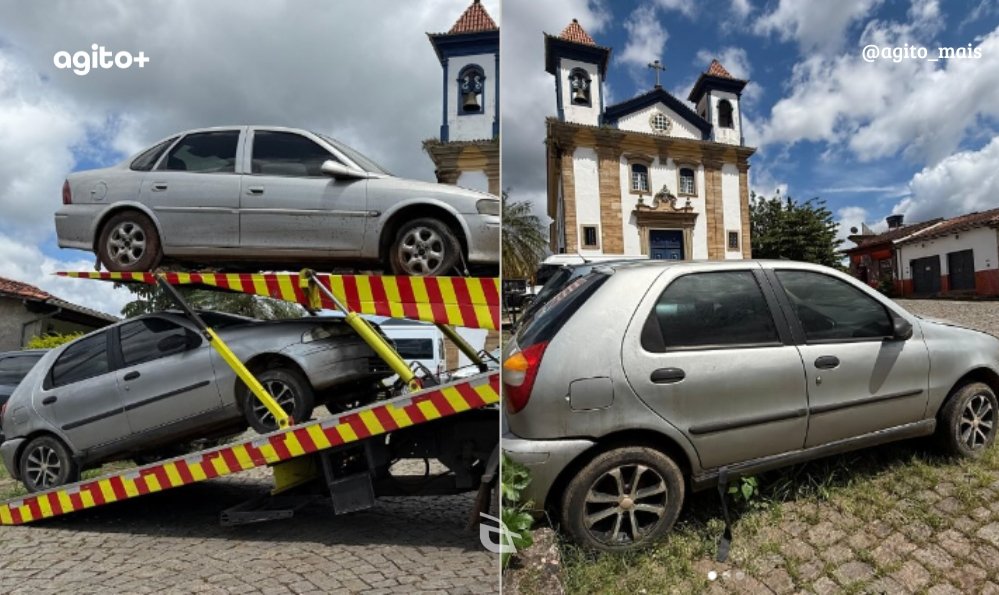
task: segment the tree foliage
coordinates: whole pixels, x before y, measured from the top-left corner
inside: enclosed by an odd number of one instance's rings
[[[778,194],[768,199],[753,193],[751,200],[751,234],[752,257],[759,259],[781,259],[808,262],[834,267],[838,266],[842,257],[836,253],[843,240],[836,237],[838,227],[824,200],[814,198],[804,202],[796,202],[789,196],[783,197]]]
[[[37,335],[31,338],[26,344],[25,349],[52,349],[74,340],[82,336],[84,332],[72,332],[70,333],[47,333],[43,335]]]
[[[262,319],[279,319],[300,318],[304,313],[303,308],[296,304],[248,294],[219,291],[195,289],[188,287],[176,287],[178,291],[194,309],[216,311]],[[141,284],[127,284],[126,288],[135,295],[136,299],[126,304],[122,310],[122,315],[127,318],[170,309],[177,309],[177,305],[157,286]]]
[[[508,278],[532,278],[548,249],[547,230],[540,217],[534,214],[530,201],[510,201],[507,191],[502,194],[502,257],[503,277]]]

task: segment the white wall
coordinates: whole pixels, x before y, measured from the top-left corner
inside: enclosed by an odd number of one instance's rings
[[[721,184],[723,208],[724,239],[726,259],[742,259],[742,250],[728,250],[728,231],[738,231],[740,236],[740,248],[747,239],[742,237],[740,188],[738,168],[733,164],[727,163],[722,166],[721,177]]]
[[[713,139],[717,142],[739,145],[741,140],[740,118],[739,113],[740,106],[738,96],[733,93],[716,90],[711,91],[711,108],[712,112],[711,121],[713,125],[712,130]],[[721,128],[718,124],[719,120],[718,107],[719,101],[726,99],[731,103],[732,107],[733,128]]]
[[[456,186],[484,192],[489,192],[489,188],[488,177],[483,169],[474,171],[462,171],[456,182]]]
[[[702,138],[700,130],[695,127],[666,106],[661,101],[657,103],[622,117],[618,121],[617,127],[622,130],[628,130],[645,133],[653,133],[650,123],[650,116],[657,110],[666,115],[672,122],[672,126],[668,136],[680,138],[687,138],[699,140]]]
[[[595,126],[599,124],[599,116],[601,103],[602,85],[596,64],[577,61],[565,58],[560,58],[558,72],[564,118],[565,121]],[[591,82],[590,90],[591,106],[572,104],[572,90],[569,84],[569,73],[576,68],[581,68],[589,74]]]
[[[576,231],[579,253],[583,255],[597,255],[602,254],[602,240],[600,249],[582,249],[582,243],[583,238],[581,229],[583,225],[593,225],[598,226],[598,239],[602,232],[600,206],[598,162],[596,151],[592,148],[585,147],[575,149],[573,161],[574,167],[574,191],[576,206],[577,227]],[[566,251],[573,252],[576,247],[569,246]]]
[[[448,80],[447,117],[450,141],[489,139],[493,137],[492,131],[495,109],[497,72],[496,71],[496,57],[492,54],[479,54],[467,56],[456,56],[448,59]],[[462,69],[469,64],[476,64],[482,68],[486,78],[482,98],[482,113],[458,116],[460,97],[458,90],[458,77]]]
[[[940,256],[940,270],[942,276],[949,274],[947,258],[948,253],[970,249],[974,250],[974,268],[976,272],[985,270],[996,269],[999,265],[999,244],[996,231],[989,228],[978,228],[976,229],[916,243],[902,245],[898,247],[899,261],[902,266],[902,279],[912,279],[912,273],[910,269],[910,261],[920,258],[936,255]]]

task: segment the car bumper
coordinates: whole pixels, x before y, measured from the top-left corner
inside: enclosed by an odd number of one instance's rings
[[[72,248],[92,251],[95,243],[92,233],[96,212],[93,205],[64,205],[55,215],[55,222],[58,244],[62,248]]]
[[[500,260],[500,217],[492,215],[467,214],[463,215],[468,228],[468,262],[476,264],[498,264]]]
[[[15,479],[20,479],[19,471],[17,463],[16,456],[18,450],[24,442],[25,438],[14,438],[16,439],[7,440],[0,444],[0,457],[9,475]]]
[[[553,484],[564,469],[576,458],[595,444],[593,441],[583,439],[535,440],[522,439],[511,432],[503,433],[501,444],[504,451],[510,459],[525,466],[530,474],[530,482],[522,494],[522,501],[526,502],[530,501],[535,510],[543,509],[549,497]]]

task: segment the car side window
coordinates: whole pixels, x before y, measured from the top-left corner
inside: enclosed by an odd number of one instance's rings
[[[20,356],[13,356],[0,359],[0,385],[17,385],[27,374],[38,360],[38,357]]]
[[[214,131],[188,134],[168,153],[167,157],[160,165],[160,170],[183,171],[201,173],[234,173],[239,135],[238,129],[231,131]]]
[[[56,360],[51,370],[51,386],[56,387],[63,386],[105,374],[110,370],[107,346],[107,332],[102,332],[79,340],[69,345],[65,350]]]
[[[124,365],[131,366],[176,354],[190,349],[193,344],[200,343],[195,333],[169,320],[157,317],[149,317],[123,324],[119,329],[119,338]]]
[[[748,347],[779,344],[779,338],[770,308],[752,271],[722,271],[683,275],[670,283],[660,296],[648,318],[642,334],[643,347],[648,351],[659,352],[674,350],[717,348]]]
[[[134,159],[130,165],[130,169],[137,171],[150,171],[163,153],[178,137],[175,136],[162,142],[147,150]]]
[[[283,176],[322,177],[321,165],[327,160],[337,160],[330,152],[306,137],[293,133],[274,131],[255,131],[254,135],[251,168],[252,174]]]
[[[824,274],[809,271],[777,270],[776,274],[804,330],[806,341],[815,342],[882,338],[893,336],[893,326],[891,318],[884,305],[846,282]]]

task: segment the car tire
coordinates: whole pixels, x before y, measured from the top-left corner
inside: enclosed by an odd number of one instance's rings
[[[664,453],[648,447],[623,447],[600,454],[581,469],[568,484],[562,496],[560,515],[561,523],[576,543],[588,549],[610,552],[618,552],[640,548],[659,540],[672,529],[684,500],[685,485],[683,475],[677,464]]]
[[[270,368],[256,375],[259,382],[275,399],[296,423],[306,421],[311,417],[314,407],[314,391],[310,383],[299,370],[288,368]],[[278,427],[275,419],[262,403],[247,388],[243,407],[245,419],[254,430],[262,434],[275,431]]]
[[[111,272],[144,272],[153,270],[163,260],[159,236],[155,226],[147,216],[137,211],[123,211],[112,216],[102,227],[97,247],[98,259]]]
[[[986,383],[974,382],[958,387],[947,400],[939,415],[937,434],[939,444],[948,453],[957,456],[969,458],[979,458],[995,442],[997,430],[999,426],[999,402],[994,391]]]
[[[459,262],[461,246],[453,231],[441,221],[431,218],[420,218],[404,223],[399,229],[389,249],[389,264],[394,275],[418,276],[449,275]]]
[[[45,435],[34,438],[26,445],[21,452],[19,463],[19,470],[22,482],[28,491],[32,493],[75,482],[79,480],[79,467],[66,446],[58,439],[53,436]]]

